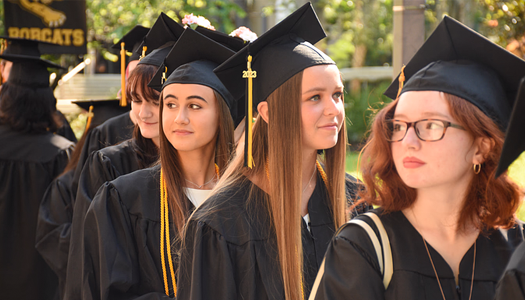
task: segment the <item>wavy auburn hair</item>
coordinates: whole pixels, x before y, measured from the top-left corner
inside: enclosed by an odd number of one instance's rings
[[[467,224],[473,224],[478,228],[483,230],[500,227],[508,228],[515,224],[515,213],[519,205],[522,192],[516,184],[505,173],[496,179],[495,174],[498,162],[503,146],[504,134],[495,122],[474,105],[467,101],[451,94],[443,93],[444,97],[448,104],[451,116],[474,138],[487,138],[490,142],[490,148],[484,156],[484,160],[480,173],[474,176],[469,185],[459,217],[459,229],[464,229]],[[412,206],[415,201],[417,194],[416,190],[407,186],[400,177],[395,167],[392,155],[391,143],[387,141],[387,128],[384,120],[392,119],[399,100],[399,97],[377,113],[373,122],[368,141],[361,152],[360,165],[363,179],[366,189],[360,192],[361,199],[358,203],[365,202],[381,206],[386,212],[399,211]]]

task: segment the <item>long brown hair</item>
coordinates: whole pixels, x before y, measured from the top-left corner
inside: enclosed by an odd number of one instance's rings
[[[471,103],[454,95],[443,93],[452,117],[474,138],[487,138],[490,142],[491,148],[485,155],[480,173],[474,176],[469,185],[462,209],[460,213],[458,229],[462,229],[469,224],[473,224],[480,229],[487,229],[499,226],[507,228],[512,226],[515,222],[514,214],[519,205],[521,194],[519,187],[510,179],[506,173],[496,179],[495,172],[504,141],[504,134],[494,121],[487,116]],[[400,177],[395,167],[391,152],[391,145],[387,140],[387,129],[384,121],[392,118],[399,99],[396,99],[380,111],[375,117],[368,141],[361,153],[361,170],[366,189],[360,192],[361,201],[381,206],[386,212],[399,211],[409,207],[415,202],[417,194],[416,190],[407,186]]]
[[[303,263],[300,210],[301,199],[302,165],[301,105],[302,83],[302,71],[281,85],[267,98],[269,115],[269,125],[258,115],[253,128],[253,157],[256,165],[251,169],[244,168],[243,163],[244,151],[240,150],[218,183],[213,193],[219,193],[243,181],[245,177],[249,178],[256,177],[266,179],[266,162],[268,162],[269,182],[269,193],[263,198],[272,221],[272,228],[276,235],[278,258],[281,269],[285,295],[285,299],[302,300],[301,289],[301,278]],[[327,189],[334,221],[334,230],[345,222],[345,173],[346,133],[344,123],[338,137],[338,143],[332,148],[325,151],[325,165],[328,182]],[[248,202],[258,198],[257,189],[252,188]],[[208,213],[213,213],[213,206]]]
[[[164,104],[162,92],[160,98],[160,103],[159,120],[160,128],[159,132],[160,136],[160,161],[164,174],[168,200],[172,218],[177,234],[176,240],[178,240],[185,224],[189,216],[189,203],[183,189],[185,185],[185,177],[177,150],[171,145],[163,131],[162,127],[163,121],[162,117]],[[233,134],[234,130],[233,125],[233,121],[227,105],[220,94],[214,91],[218,109],[218,121],[217,136],[215,152],[215,162],[218,166],[220,170],[224,170],[230,159],[234,144]]]

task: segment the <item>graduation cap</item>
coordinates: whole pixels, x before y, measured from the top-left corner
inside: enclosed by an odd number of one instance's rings
[[[524,115],[525,111],[525,77],[521,81],[519,89],[512,112],[507,131],[503,148],[496,172],[496,178],[507,169],[514,160],[516,160],[525,149],[525,119]]]
[[[103,123],[110,118],[114,117],[129,111],[129,106],[123,107],[119,106],[118,104],[120,100],[118,99],[96,99],[94,100],[81,100],[71,101],[75,104],[89,112],[88,117],[86,124],[86,130],[91,127],[95,127]]]
[[[137,51],[142,43],[144,38],[150,29],[146,27],[140,25],[136,25],[127,33],[116,43],[111,47],[112,49],[121,50],[123,46],[125,50],[132,53],[129,61],[138,60],[139,58],[139,52]],[[124,45],[121,44],[124,43]]]
[[[49,87],[49,73],[47,68],[52,68],[65,69],[64,67],[47,60],[40,58],[41,53],[39,49],[41,45],[54,45],[54,44],[42,41],[25,39],[0,36],[0,39],[4,39],[8,41],[7,50],[0,55],[0,59],[4,59],[13,62],[9,76],[8,82],[19,85],[37,88]]]
[[[472,103],[499,125],[501,129],[505,130],[521,79],[525,74],[525,61],[519,58],[452,18],[445,16],[435,30],[385,92],[386,96],[394,99],[401,93],[408,91],[422,91],[426,90],[446,92],[462,98]],[[403,79],[408,80],[403,85]]]
[[[153,77],[148,85],[156,90],[160,91],[166,86],[173,83],[192,84],[198,84],[210,87],[221,95],[231,110],[233,106],[234,99],[231,94],[213,72],[216,67],[234,54],[233,51],[210,39],[190,28],[187,28],[173,47],[168,55],[165,59],[164,63]]]
[[[224,33],[219,31],[213,30],[200,26],[198,26],[195,30],[203,35],[228,48],[236,52],[242,49],[247,44],[242,38],[230,36]]]
[[[150,53],[143,58],[142,58],[138,64],[138,65],[145,64],[153,65],[159,67],[163,64],[165,58],[169,53],[171,49],[171,47],[165,47],[163,48],[155,49]]]
[[[121,61],[121,91],[125,91],[126,73],[126,51],[131,52],[130,61],[139,60],[138,50],[145,36],[149,31],[149,29],[140,25],[136,25],[136,26],[120,39],[117,43],[112,46],[112,49],[120,49]],[[123,107],[127,106],[127,102],[125,93],[122,94],[119,104]]]
[[[144,38],[143,43],[138,51],[141,51],[141,57],[144,57],[148,54],[155,49],[163,47],[168,43],[173,43],[177,41],[184,31],[184,27],[172,19],[164,13],[161,13],[150,30],[149,31]]]
[[[335,64],[332,59],[312,45],[327,36],[324,31],[311,4],[307,3],[258,38],[254,42],[250,43],[217,68],[215,72],[236,99],[240,99],[246,92],[246,112],[245,163],[250,169],[253,165],[253,159],[251,155],[252,133],[252,111],[260,102],[265,101],[268,96],[280,86],[296,74],[309,67],[326,64]]]

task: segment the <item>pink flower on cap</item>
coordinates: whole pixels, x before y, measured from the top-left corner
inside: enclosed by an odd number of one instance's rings
[[[230,36],[234,37],[238,37],[242,39],[247,42],[252,42],[258,38],[257,34],[253,32],[248,28],[244,26],[241,26],[230,33]]]
[[[205,18],[201,16],[194,16],[193,13],[192,14],[186,15],[185,16],[182,20],[182,24],[187,25],[185,26],[190,26],[194,29],[196,28],[195,27],[199,26],[207,28],[211,30],[215,30],[214,26],[212,26],[210,21]],[[195,25],[196,26],[191,26],[191,25]]]

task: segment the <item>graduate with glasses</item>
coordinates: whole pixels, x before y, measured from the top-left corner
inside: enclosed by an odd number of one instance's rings
[[[512,252],[523,239],[521,222],[514,217],[522,195],[517,185],[505,174],[495,179],[496,168],[502,150],[504,133],[521,79],[525,74],[525,62],[497,45],[451,18],[446,16],[384,94],[395,100],[377,113],[372,125],[371,134],[362,154],[361,167],[365,189],[361,194],[362,200],[381,207],[366,216],[359,216],[340,229],[329,247],[310,299],[433,299],[437,300],[454,299],[476,300],[493,299],[497,282],[501,276]]]

